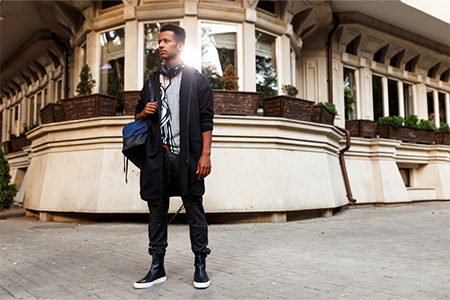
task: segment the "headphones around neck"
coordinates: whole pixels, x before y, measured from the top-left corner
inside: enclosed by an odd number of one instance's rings
[[[184,65],[178,64],[180,63],[176,63],[169,67],[168,66],[163,64],[160,69],[160,73],[164,76],[171,78],[175,77],[176,76],[184,69]]]

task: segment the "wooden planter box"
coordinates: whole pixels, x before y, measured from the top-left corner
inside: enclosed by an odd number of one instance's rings
[[[436,132],[434,138],[435,143],[437,144],[450,145],[450,132]]]
[[[426,144],[433,144],[434,140],[435,133],[437,133],[433,130],[421,129],[416,129],[417,143]]]
[[[273,97],[262,99],[263,103],[264,113],[265,116],[278,117],[282,117],[306,121],[310,121],[311,114],[313,109],[314,103],[313,101],[305,100],[293,97],[285,96],[277,96]]]
[[[14,152],[22,150],[22,148],[27,146],[31,145],[31,140],[28,140],[25,135],[24,135],[10,141],[11,145],[11,152]]]
[[[112,96],[99,94],[93,94],[84,96],[65,99],[62,102],[66,118],[66,120],[71,120],[80,119],[103,116],[115,116],[117,107],[117,98]]]
[[[55,122],[65,121],[66,119],[64,111],[62,104],[51,103],[46,106],[40,110],[40,115],[42,124],[45,124]]]
[[[239,115],[256,116],[260,100],[260,92],[243,92],[239,91],[217,90],[213,90],[214,94],[214,113],[221,115]]]
[[[325,106],[323,105],[317,105],[313,107],[310,117],[310,121],[320,123],[332,125],[334,124],[335,115]]]
[[[418,140],[418,129],[417,129],[413,127],[405,126],[404,129],[404,133],[402,139],[403,142],[416,143]]]
[[[3,150],[5,154],[11,153],[12,152],[11,141],[6,141],[4,142],[3,143]]]
[[[350,120],[345,122],[345,128],[350,131],[350,136],[354,137],[373,138],[376,136],[377,132],[377,127],[378,123],[376,121],[366,120]]]
[[[125,115],[134,115],[135,113],[135,109],[139,99],[140,99],[140,91],[122,91],[121,93],[123,106]]]
[[[376,135],[377,135],[381,138],[394,139],[398,140],[402,140],[404,133],[405,129],[404,125],[397,128],[395,128],[390,124],[382,125],[378,124],[376,131]]]

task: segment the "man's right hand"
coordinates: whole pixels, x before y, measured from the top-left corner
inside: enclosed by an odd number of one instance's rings
[[[143,111],[140,113],[136,115],[136,120],[144,119],[145,118],[156,113],[158,108],[158,106],[157,102],[151,102],[147,103]]]

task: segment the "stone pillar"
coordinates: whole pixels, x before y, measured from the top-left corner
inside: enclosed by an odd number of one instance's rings
[[[447,120],[443,120],[443,121],[441,119],[441,122],[445,122],[445,123],[450,124],[450,94],[448,93],[446,93],[445,96],[445,100],[446,112]]]
[[[290,41],[289,37],[285,34],[279,38],[280,43],[280,52],[277,56],[278,72],[278,91],[280,95],[282,91],[281,89],[282,85],[291,84],[292,80],[291,79],[291,70],[290,47]]]
[[[99,70],[100,66],[100,59],[97,54],[99,52],[97,48],[101,46],[98,41],[98,33],[91,31],[86,36],[86,64],[90,67],[91,71],[92,77],[97,83],[94,88],[92,92],[97,94],[99,91],[100,74]],[[74,74],[74,76],[78,76],[80,74]],[[75,89],[71,92],[75,94]]]
[[[185,1],[185,17],[181,24],[185,29],[187,33],[186,39],[186,43],[181,57],[186,64],[195,68],[201,72],[201,40],[199,36],[199,32],[198,27],[199,25],[197,16],[198,10],[197,5],[199,1]]]
[[[397,80],[398,92],[399,110],[399,115],[403,117],[408,117],[406,116],[405,116],[404,99],[403,86],[403,82],[399,80],[398,82]]]
[[[138,85],[138,77],[141,72],[137,71],[139,67],[142,67],[142,63],[138,63],[138,52],[143,49],[138,49],[139,41],[139,24],[136,18],[136,7],[133,5],[128,5],[124,7],[125,29],[125,48],[124,50],[125,54],[124,61],[125,59],[124,76],[124,90],[139,90],[140,88]]]
[[[426,85],[423,83],[419,83],[416,85],[417,93],[417,98],[416,102],[417,104],[417,108],[416,113],[419,119],[424,119],[428,120],[428,116],[427,99]]]
[[[244,77],[243,88],[244,91],[256,91],[256,82],[255,73],[256,69],[255,54],[255,24],[257,20],[257,15],[256,10],[247,8],[245,12],[245,21],[243,24],[243,55],[245,63],[242,65]]]
[[[434,109],[435,121],[435,125],[438,126],[440,125],[440,121],[439,106],[439,95],[437,90],[433,90],[433,97]]]
[[[389,116],[389,103],[388,84],[388,78],[386,77],[382,77],[383,98],[383,110],[384,116]]]
[[[359,96],[357,106],[357,112],[356,119],[373,119],[373,114],[372,91],[372,71],[367,67],[363,67],[359,69],[359,84],[357,90],[359,90]],[[361,58],[361,64],[362,62],[363,58]],[[365,63],[365,58],[364,61]]]

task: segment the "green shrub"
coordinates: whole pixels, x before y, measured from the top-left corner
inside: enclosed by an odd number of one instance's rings
[[[320,106],[320,105],[324,106],[332,112],[334,116],[338,115],[338,113],[334,104],[333,103],[325,102],[326,103],[322,102],[320,102],[316,104],[316,106]]]
[[[283,93],[287,96],[296,97],[298,93],[298,89],[295,86],[291,85],[282,85],[282,89]]]
[[[378,121],[379,124],[382,125],[390,124],[391,125],[395,128],[397,128],[403,125],[404,121],[403,117],[399,116],[393,116],[391,117],[380,117]]]
[[[17,192],[17,188],[16,188],[15,184],[10,184],[10,180],[11,178],[9,165],[5,157],[2,149],[0,147],[0,205],[0,211],[4,209],[9,209],[12,203]]]
[[[438,128],[437,132],[449,132],[450,134],[450,128],[449,124],[445,123],[441,123],[439,129]]]
[[[419,120],[417,116],[413,114],[412,114],[405,118],[405,126],[414,127],[414,128],[418,128],[418,124]]]
[[[431,122],[427,120],[421,119],[419,123],[418,124],[418,128],[420,129],[424,129],[436,131],[436,129],[435,125]]]

